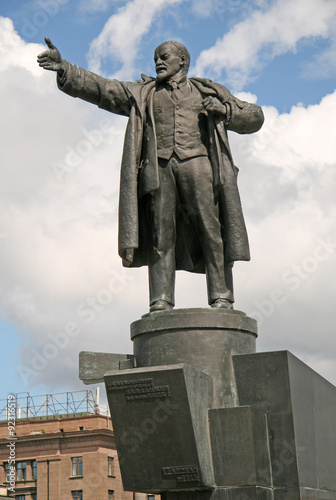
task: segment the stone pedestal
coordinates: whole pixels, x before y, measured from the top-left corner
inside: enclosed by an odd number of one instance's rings
[[[238,402],[232,363],[232,355],[239,354],[256,353],[257,324],[255,320],[246,316],[243,312],[220,309],[181,309],[148,314],[141,319],[131,324],[131,338],[134,344],[134,354],[137,367],[143,367],[167,365],[178,363],[184,363],[212,377],[215,388],[212,406],[219,407],[236,406]]]
[[[134,345],[134,353],[130,355],[95,353],[80,353],[80,377],[87,383],[104,378],[108,397],[124,486],[125,490],[161,494],[163,500],[336,500],[336,388],[287,351],[262,353],[255,353],[256,322],[239,311],[200,309],[187,309],[152,313],[131,324],[131,335]]]
[[[114,370],[105,374],[105,382],[119,456],[124,488],[128,490],[182,497],[196,491],[202,492],[201,498],[205,498],[220,485],[231,487],[235,481],[234,469],[241,466],[240,452],[246,454],[246,442],[240,436],[249,436],[250,443],[263,441],[261,448],[251,445],[245,463],[254,462],[241,478],[240,485],[255,492],[257,487],[265,490],[265,480],[262,467],[270,471],[270,462],[265,415],[248,408],[238,409],[240,417],[240,430],[236,438],[239,442],[234,461],[230,461],[230,438],[233,432],[231,411],[239,402],[232,359],[234,355],[255,353],[256,348],[257,326],[256,321],[239,311],[204,309],[183,309],[148,314],[131,325],[131,337],[134,344],[134,368]],[[126,368],[125,360],[121,360],[120,368]],[[226,452],[225,467],[221,467]]]

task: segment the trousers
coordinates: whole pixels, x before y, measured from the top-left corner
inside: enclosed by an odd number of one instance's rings
[[[180,160],[175,154],[168,160],[159,159],[159,189],[153,193],[151,209],[152,215],[152,242],[149,261],[149,279],[150,305],[159,300],[164,300],[175,306],[175,278],[176,264],[175,260],[176,242],[176,224],[178,215],[187,217],[198,237],[201,247],[205,269],[209,304],[220,298],[234,302],[232,272],[232,266],[224,264],[224,245],[219,215],[219,208],[214,196],[212,168],[208,156],[200,156],[184,160]]]

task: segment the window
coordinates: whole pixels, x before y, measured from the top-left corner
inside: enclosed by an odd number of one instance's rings
[[[108,490],[108,500],[114,500],[114,490]]]
[[[147,495],[148,499],[149,500],[155,500],[155,495],[151,494],[149,494]]]
[[[83,457],[73,457],[71,458],[72,462],[72,476],[79,476],[83,475]]]
[[[37,480],[37,462],[38,461],[34,460],[32,462],[32,474],[33,480]]]
[[[114,457],[108,457],[108,476],[110,477],[114,477]]]
[[[31,496],[32,500],[37,500],[37,494],[35,493],[36,494],[32,493]]]
[[[4,465],[5,469],[6,477],[5,481],[8,482],[10,482],[10,464],[6,463]]]
[[[71,492],[72,494],[72,499],[75,500],[83,500],[83,494],[82,490],[76,490]]]
[[[26,495],[19,495],[15,497],[16,499],[17,500],[26,500]]]
[[[26,462],[18,462],[16,463],[17,477],[17,481],[25,481],[26,479],[26,469],[27,467]]]

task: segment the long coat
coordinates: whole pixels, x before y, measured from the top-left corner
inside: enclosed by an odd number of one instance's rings
[[[62,78],[58,78],[58,87],[64,92],[74,97],[78,97],[95,104],[108,111],[129,117],[126,130],[120,177],[119,218],[119,253],[126,267],[137,267],[148,264],[148,250],[151,243],[150,210],[150,196],[159,186],[159,178],[153,105],[153,98],[156,87],[156,80],[143,76],[143,81],[135,83],[106,79],[66,61],[66,70]],[[192,78],[188,81],[199,90],[203,97],[212,96],[217,97],[226,107],[230,121],[208,113],[208,128],[209,158],[213,169],[214,197],[219,206],[225,252],[225,260],[227,264],[237,260],[250,260],[248,241],[237,184],[237,169],[233,162],[226,130],[232,130],[242,134],[256,132],[263,124],[263,113],[259,106],[241,101],[235,97],[223,86],[209,80]],[[204,265],[200,242],[192,227],[180,217],[177,225],[176,268],[196,272],[204,272]]]

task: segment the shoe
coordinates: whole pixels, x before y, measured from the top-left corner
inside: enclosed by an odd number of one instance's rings
[[[167,310],[171,310],[173,307],[173,305],[164,300],[156,300],[150,307],[150,312],[161,311]]]
[[[214,308],[233,309],[233,305],[229,300],[220,298],[218,299],[217,299],[210,304],[211,308]]]

